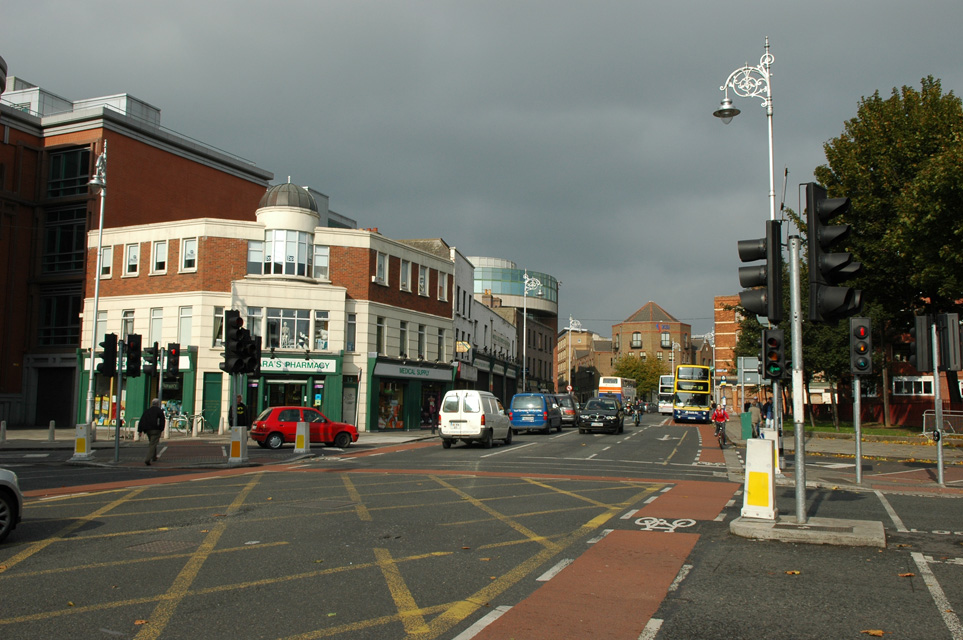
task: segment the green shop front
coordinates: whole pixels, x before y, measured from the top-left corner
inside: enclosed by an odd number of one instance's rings
[[[311,406],[317,408],[332,420],[353,422],[353,416],[345,415],[343,395],[345,385],[357,387],[357,381],[343,381],[342,376],[342,359],[340,355],[318,357],[311,354],[305,357],[262,357],[260,378],[248,377],[244,397],[249,407],[253,407],[255,412],[271,406]]]
[[[410,363],[386,359],[376,358],[371,360],[370,372],[372,371],[369,388],[373,390],[369,397],[368,431],[385,431],[430,429],[435,424],[441,399],[446,392],[454,387],[454,368],[448,363]]]

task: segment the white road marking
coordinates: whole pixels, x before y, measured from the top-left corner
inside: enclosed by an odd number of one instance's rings
[[[914,551],[911,555],[916,563],[922,577],[930,592],[935,604],[954,640],[963,640],[963,627],[958,617],[953,611],[952,607],[922,554]]]

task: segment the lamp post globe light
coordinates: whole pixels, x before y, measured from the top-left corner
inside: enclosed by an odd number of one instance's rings
[[[522,383],[523,381],[522,391],[527,393],[527,367],[528,363],[527,358],[527,299],[529,292],[540,288],[542,284],[537,278],[529,276],[526,269],[523,276],[524,283],[523,292],[523,336]]]
[[[103,151],[97,158],[94,177],[89,181],[89,185],[100,192],[97,259],[94,281],[94,292],[92,312],[92,321],[89,362],[89,372],[86,417],[86,422],[93,432],[95,352],[97,343],[97,332],[99,309],[99,293],[102,265],[103,234],[105,203],[107,186],[106,180],[107,141],[105,138],[103,145]]]
[[[765,45],[765,52],[757,66],[744,66],[732,72],[720,89],[725,92],[721,105],[713,114],[727,124],[740,113],[739,109],[734,107],[729,97],[730,87],[736,95],[741,97],[760,98],[767,114],[769,155],[769,180],[770,220],[775,220],[775,204],[772,120],[773,110],[770,67],[774,59],[769,50],[769,40],[766,36]]]

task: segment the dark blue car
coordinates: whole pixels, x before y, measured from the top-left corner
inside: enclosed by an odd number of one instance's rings
[[[530,430],[537,429],[548,433],[553,428],[561,432],[562,417],[560,409],[553,395],[539,393],[524,393],[513,396],[509,412],[512,431],[517,434],[521,429]]]

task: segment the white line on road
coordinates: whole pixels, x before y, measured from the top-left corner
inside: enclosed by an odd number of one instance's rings
[[[663,622],[661,619],[651,618],[647,623],[638,638],[638,640],[655,640]]]
[[[587,541],[587,544],[594,544],[600,541],[607,535],[613,531],[613,529],[606,529],[601,532],[601,534]]]
[[[470,640],[498,618],[512,608],[504,605],[495,608],[473,624],[463,632],[454,638],[454,640]]]
[[[963,627],[957,615],[953,612],[952,607],[922,554],[917,552],[911,554],[930,592],[935,604],[954,640],[963,640]]]
[[[504,453],[517,451],[523,448],[535,445],[534,442],[508,448],[500,449],[501,450],[488,454],[483,455],[480,457],[485,458],[497,455]]]
[[[884,508],[896,526],[898,532],[907,532],[907,529],[893,508],[883,494],[878,490],[874,490],[875,493],[881,502]]]
[[[688,574],[693,567],[693,565],[683,564],[679,572],[674,580],[667,590],[669,592],[675,591]]]
[[[561,560],[554,566],[536,579],[538,581],[544,582],[549,580],[559,573],[563,569],[575,560],[571,558]]]

